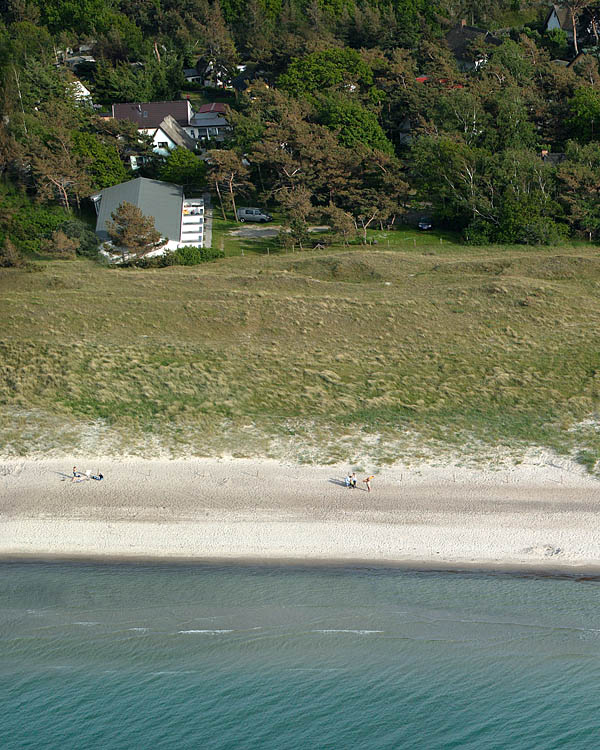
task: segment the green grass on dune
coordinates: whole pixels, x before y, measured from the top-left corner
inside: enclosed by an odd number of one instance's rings
[[[152,270],[108,269],[86,261],[45,263],[42,274],[5,270],[0,273],[0,404],[0,436],[3,454],[78,451],[217,455],[265,455],[317,461],[353,460],[366,453],[379,463],[428,455],[448,449],[466,456],[498,448],[518,454],[531,444],[571,454],[593,471],[600,444],[596,423],[600,383],[600,259],[595,248],[465,248],[434,238],[424,245],[385,244],[385,233],[378,233],[378,245],[289,254],[248,254],[193,268],[174,267]]]

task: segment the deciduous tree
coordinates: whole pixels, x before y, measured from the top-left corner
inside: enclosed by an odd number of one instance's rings
[[[345,96],[326,97],[317,105],[319,121],[337,133],[341,145],[352,148],[360,144],[390,154],[394,153],[393,146],[386,136],[378,121],[376,114],[357,101],[353,101]]]
[[[161,180],[181,185],[188,189],[193,188],[199,188],[203,186],[206,180],[207,168],[205,162],[186,148],[177,147],[170,152],[159,171],[159,176]]]
[[[73,134],[73,148],[87,163],[87,170],[92,182],[92,188],[100,189],[121,183],[127,179],[128,174],[120,158],[115,142],[104,142],[99,135],[87,132],[78,131]]]
[[[286,73],[279,77],[279,86],[295,96],[301,96],[330,89],[342,91],[350,93],[360,88],[365,89],[373,84],[373,73],[371,69],[362,59],[357,51],[350,49],[331,48],[312,53],[303,58],[292,60]]]
[[[600,135],[600,93],[594,88],[590,86],[586,86],[577,89],[568,104],[570,112],[570,115],[567,121],[573,132],[583,140],[588,141]]]
[[[573,229],[585,233],[590,241],[600,235],[600,144],[592,143],[582,146],[572,141],[567,148],[565,161],[559,165],[558,176],[561,186],[560,197],[568,212],[568,220]]]

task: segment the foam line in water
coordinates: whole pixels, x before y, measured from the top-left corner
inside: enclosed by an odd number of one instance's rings
[[[222,634],[234,632],[232,629],[189,629],[187,630],[182,630],[178,631],[178,634]]]
[[[379,630],[366,630],[344,629],[318,629],[310,632],[321,633],[348,633],[364,635],[369,634],[373,634],[382,633],[385,631]]]

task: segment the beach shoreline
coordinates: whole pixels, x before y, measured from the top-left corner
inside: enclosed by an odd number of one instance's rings
[[[425,570],[457,570],[580,575],[600,573],[600,533],[597,529],[597,511],[600,506],[600,482],[570,461],[551,456],[531,456],[521,463],[473,468],[448,465],[396,466],[378,470],[367,467],[358,477],[375,474],[372,493],[342,486],[348,466],[308,466],[253,459],[167,459],[109,458],[50,460],[0,459],[0,560],[26,559],[287,565],[373,566]],[[80,470],[102,471],[105,480],[71,483],[69,474],[74,462]]]

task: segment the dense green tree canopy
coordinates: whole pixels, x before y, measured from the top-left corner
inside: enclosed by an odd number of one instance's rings
[[[89,164],[88,171],[92,179],[94,189],[100,189],[121,183],[127,179],[128,174],[120,157],[116,145],[112,143],[103,141],[97,134],[79,131],[74,133],[73,138],[74,151],[85,159]]]
[[[375,113],[370,111],[358,102],[341,96],[329,97],[317,105],[318,117],[320,122],[338,133],[340,142],[344,147],[354,147],[361,144],[365,146],[391,154],[394,152],[393,146],[386,136]]]
[[[569,108],[570,114],[568,122],[574,133],[581,137],[586,142],[600,137],[600,90],[590,86],[586,86],[577,89],[569,102]]]
[[[6,3],[0,33],[0,83],[4,116],[0,126],[0,169],[7,184],[36,205],[76,213],[91,191],[128,179],[130,153],[145,157],[144,173],[193,188],[205,182],[205,163],[187,150],[177,149],[165,160],[152,155],[152,144],[131,124],[100,119],[91,107],[76,101],[71,85],[75,74],[91,90],[95,104],[108,108],[114,102],[171,100],[187,95],[182,71],[193,65],[212,87],[202,92],[196,84],[189,93],[199,101],[228,99],[233,136],[212,153],[209,182],[220,197],[224,213],[230,215],[239,194],[280,205],[297,240],[304,242],[307,221],[328,215],[346,239],[350,220],[365,238],[368,227],[387,225],[408,210],[433,212],[436,222],[460,231],[467,241],[553,242],[565,232],[594,239],[600,233],[596,179],[600,122],[600,47],[597,24],[581,30],[578,42],[587,53],[574,60],[575,48],[563,31],[545,31],[545,9],[531,0],[434,0],[184,0],[31,0]],[[0,217],[0,241],[6,235],[18,250],[30,251],[52,236],[72,239],[62,226],[34,227],[35,239],[19,236],[14,220]],[[461,48],[446,42],[446,36],[463,19],[481,30]],[[77,67],[64,59],[82,46],[95,59]],[[246,91],[230,88],[238,72],[250,84]]]
[[[334,48],[312,53],[303,58],[292,60],[287,72],[279,77],[279,86],[283,89],[296,96],[311,94],[331,89],[352,93],[356,90],[369,87],[373,82],[373,73],[371,69],[362,59],[359,53],[350,49]]]
[[[200,188],[204,186],[207,171],[205,162],[185,148],[177,147],[169,154],[159,171],[159,179],[188,187]]]

